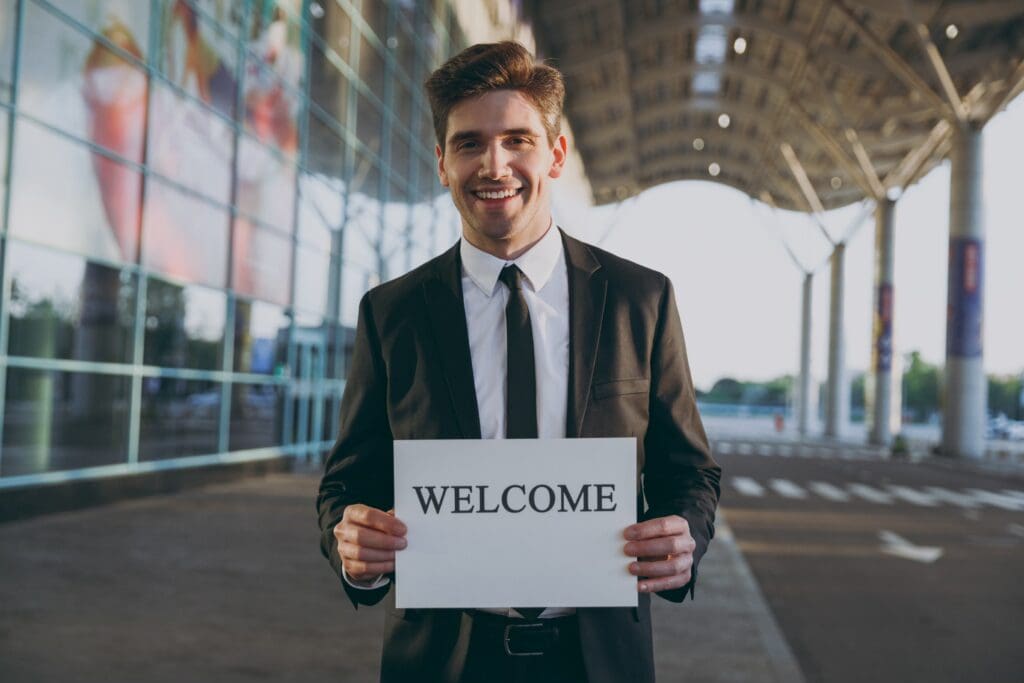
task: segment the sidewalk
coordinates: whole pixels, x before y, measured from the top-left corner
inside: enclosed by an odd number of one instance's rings
[[[278,474],[263,478],[0,525],[0,679],[6,683],[91,682],[113,683],[285,681],[357,683],[376,680],[383,617],[381,609],[352,609],[318,550],[314,503],[316,474]],[[654,618],[659,681],[801,683],[801,674],[727,528],[723,523],[702,565],[696,600],[679,607],[657,599]]]

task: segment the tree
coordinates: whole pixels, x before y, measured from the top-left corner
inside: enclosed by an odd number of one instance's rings
[[[903,376],[904,402],[911,421],[917,422],[926,420],[933,414],[939,410],[941,378],[939,368],[922,360],[920,351],[911,351],[910,360]]]

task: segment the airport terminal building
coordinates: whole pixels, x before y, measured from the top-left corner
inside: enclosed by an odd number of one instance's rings
[[[435,174],[434,135],[422,84],[431,70],[468,43],[455,6],[441,0],[0,0],[0,231],[3,291],[0,300],[0,493],[71,480],[108,481],[134,474],[174,472],[199,466],[317,457],[333,443],[358,300],[367,289],[426,260],[456,240],[458,216]],[[518,21],[518,3],[485,3],[498,22]]]

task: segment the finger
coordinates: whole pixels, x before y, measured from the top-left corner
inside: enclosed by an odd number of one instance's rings
[[[695,548],[695,541],[688,535],[676,535],[640,541],[633,541],[625,544],[624,553],[631,557],[656,556],[676,555],[692,553]]]
[[[688,584],[691,578],[691,572],[688,570],[683,574],[670,577],[651,579],[643,579],[638,582],[638,592],[645,593],[669,590],[680,588]]]
[[[387,534],[370,528],[342,522],[337,525],[334,530],[334,535],[339,542],[345,542],[367,548],[385,550],[397,550],[404,549],[407,543],[404,537]]]
[[[654,561],[642,561],[631,563],[629,570],[635,575],[643,577],[662,577],[680,574],[689,570],[692,565],[692,556],[688,555],[681,555],[672,557],[659,559]]]
[[[366,562],[358,560],[344,560],[343,563],[344,568],[349,577],[356,580],[363,580],[383,574],[394,572],[395,566],[395,562]]]
[[[365,561],[380,562],[384,561],[392,563],[395,559],[395,552],[391,550],[382,550],[363,547],[352,543],[340,542],[338,545],[338,551],[342,559],[348,559]]]
[[[671,515],[644,521],[626,528],[623,534],[627,540],[638,540],[689,533],[688,524],[684,518],[676,515]]]
[[[382,510],[361,504],[354,504],[346,507],[343,516],[343,521],[351,522],[360,526],[368,527],[395,536],[404,536],[407,531],[406,525],[391,514]]]

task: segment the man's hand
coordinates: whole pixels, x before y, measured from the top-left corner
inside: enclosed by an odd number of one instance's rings
[[[406,547],[406,526],[393,515],[393,509],[387,512],[361,504],[352,504],[345,508],[343,519],[334,528],[333,532],[337,542],[337,550],[346,573],[352,580],[365,581],[395,570],[395,551]]]
[[[630,564],[629,571],[638,577],[638,592],[658,592],[682,587],[690,582],[693,554],[696,544],[690,533],[687,521],[679,516],[671,515],[652,519],[627,527],[623,535],[629,542],[624,545],[625,555],[640,559]]]

